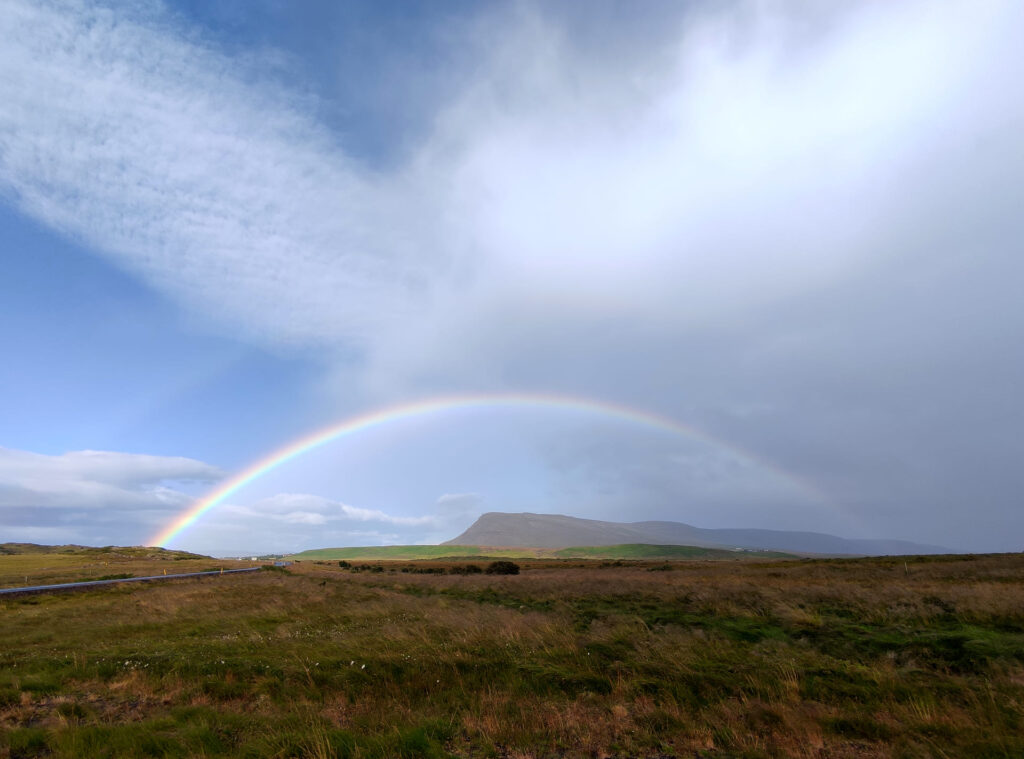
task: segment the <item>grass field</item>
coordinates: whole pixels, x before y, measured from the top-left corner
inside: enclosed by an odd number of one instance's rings
[[[92,548],[77,546],[44,547],[30,544],[0,544],[0,588],[48,584],[131,576],[173,574],[223,568],[234,568],[254,566],[252,562],[223,561],[185,552],[139,547],[116,547]]]
[[[0,756],[223,757],[1003,757],[1024,757],[1024,555],[853,560],[621,562],[525,563],[519,576],[402,573],[399,563],[369,573],[305,561],[284,570],[0,601]],[[9,578],[24,556],[0,556],[0,577]],[[138,557],[138,565],[192,562]],[[108,573],[132,571],[127,557]]]
[[[466,558],[537,559],[561,558],[626,559],[711,559],[794,558],[791,554],[777,552],[747,551],[672,545],[622,544],[622,545],[557,548],[518,548],[475,546],[433,545],[381,546],[315,549],[296,554],[288,558],[303,560],[418,560]]]

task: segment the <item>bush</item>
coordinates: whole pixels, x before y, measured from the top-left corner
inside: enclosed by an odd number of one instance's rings
[[[337,565],[341,568],[351,568],[352,565],[347,561],[343,560],[339,560]]]
[[[520,571],[520,566],[511,561],[499,560],[489,564],[486,570],[486,574],[517,575]]]

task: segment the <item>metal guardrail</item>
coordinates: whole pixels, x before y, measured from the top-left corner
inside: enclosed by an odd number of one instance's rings
[[[253,567],[249,568],[216,570],[178,574],[86,581],[47,585],[28,586],[0,589],[0,596],[5,596],[25,595],[37,593],[58,592],[83,589],[94,587],[124,583],[157,581],[195,577],[216,576],[235,573],[243,573],[259,571],[262,567]]]

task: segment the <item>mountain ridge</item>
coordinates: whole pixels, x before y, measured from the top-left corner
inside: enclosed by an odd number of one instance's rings
[[[954,553],[947,548],[902,540],[884,539],[851,539],[819,532],[736,528],[708,529],[673,521],[610,522],[555,514],[489,512],[482,515],[464,532],[440,545],[477,545],[555,548],[645,543],[667,545],[687,545],[711,548],[740,548],[813,554],[852,555],[896,555]]]

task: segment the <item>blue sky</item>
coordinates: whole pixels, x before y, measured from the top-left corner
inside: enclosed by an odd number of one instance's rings
[[[0,28],[0,150],[0,540],[140,544],[220,479],[312,430],[368,410],[440,394],[548,392],[623,403],[695,426],[704,439],[667,435],[592,415],[548,410],[474,410],[400,422],[325,447],[250,485],[177,539],[176,546],[218,554],[371,543],[438,541],[454,536],[485,510],[546,511],[613,520],[674,519],[704,526],[820,530],[856,537],[897,537],[970,550],[1020,550],[1022,332],[1019,189],[1024,175],[1023,100],[1017,86],[1024,62],[1011,30],[1023,20],[1015,2],[869,3],[846,9],[802,3],[530,3],[36,2],[5,0]]]

